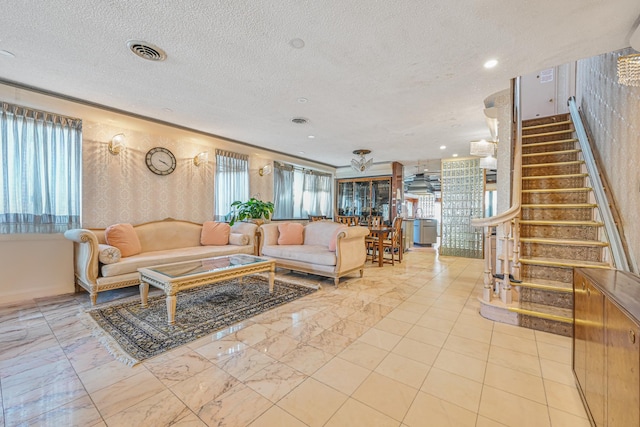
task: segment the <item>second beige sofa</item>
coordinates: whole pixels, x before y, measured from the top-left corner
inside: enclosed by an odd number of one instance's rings
[[[366,227],[347,227],[342,224],[330,221],[313,221],[304,226],[303,235],[304,243],[300,245],[278,245],[279,234],[278,223],[272,223],[264,224],[259,227],[260,241],[260,255],[268,256],[275,259],[277,267],[333,278],[336,287],[341,277],[358,271],[363,278],[364,266],[366,260],[365,237],[370,233]],[[332,239],[336,239],[335,244],[335,250],[330,250]]]

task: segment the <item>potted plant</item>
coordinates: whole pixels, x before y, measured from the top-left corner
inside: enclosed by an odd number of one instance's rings
[[[269,219],[273,213],[274,209],[274,203],[262,201],[251,197],[247,202],[236,201],[231,204],[232,211],[227,216],[230,220],[230,225],[234,225],[236,221],[254,220],[254,222],[259,223]]]

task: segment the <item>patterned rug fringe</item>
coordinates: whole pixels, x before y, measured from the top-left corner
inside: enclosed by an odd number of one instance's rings
[[[79,312],[78,316],[80,320],[91,332],[92,336],[98,339],[101,345],[103,345],[110,355],[119,361],[130,367],[134,366],[141,362],[141,361],[131,356],[125,351],[122,348],[112,336],[101,328],[91,316],[86,312]]]

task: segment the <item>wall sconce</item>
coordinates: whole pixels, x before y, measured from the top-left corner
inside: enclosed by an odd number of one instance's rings
[[[258,172],[260,176],[263,176],[271,174],[273,169],[272,170],[272,166],[270,164],[266,164],[268,165],[263,166]]]
[[[110,153],[114,155],[118,155],[120,152],[126,148],[126,143],[124,134],[120,133],[121,134],[114,135],[108,145],[108,149]]]
[[[195,166],[198,166],[203,165],[208,163],[208,152],[205,151],[198,154],[194,157],[193,161]]]

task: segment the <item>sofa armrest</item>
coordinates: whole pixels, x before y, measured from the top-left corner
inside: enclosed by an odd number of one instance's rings
[[[231,228],[231,233],[237,233],[246,235],[249,239],[248,245],[253,246],[254,250],[254,254],[258,255],[258,227],[255,223],[245,222],[236,222]]]
[[[260,235],[260,243],[259,254],[262,255],[262,247],[272,245],[277,245],[279,234],[278,228],[278,224],[268,223],[269,224],[264,224],[259,227],[258,231]]]
[[[89,285],[96,285],[99,269],[99,243],[97,237],[92,231],[85,229],[71,229],[64,232],[64,237],[74,242],[74,272],[76,277],[81,281]]]
[[[368,228],[360,226],[353,226],[351,227],[344,227],[338,235],[338,240],[340,240],[340,236],[341,234],[343,239],[356,239],[361,238],[363,239],[371,233]]]
[[[337,235],[336,254],[337,261],[336,266],[337,273],[344,271],[348,271],[361,266],[366,262],[366,256],[365,237],[370,233],[368,228],[359,226],[343,228]]]
[[[256,241],[256,236],[258,228],[256,224],[252,223],[244,222],[236,222],[231,228],[231,233],[235,233],[247,235],[249,238],[249,244],[253,245]]]

